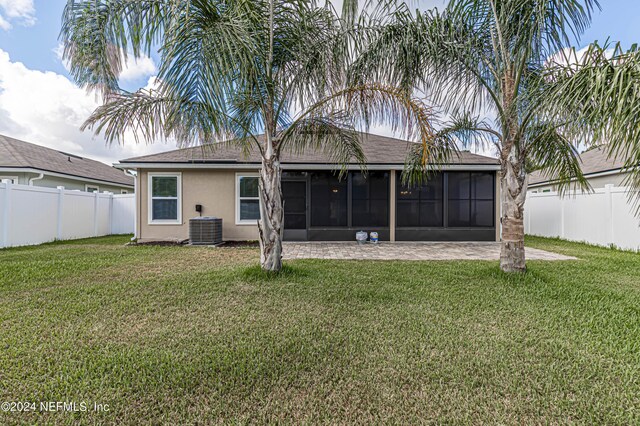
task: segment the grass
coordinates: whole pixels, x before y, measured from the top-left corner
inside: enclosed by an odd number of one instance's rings
[[[107,237],[0,251],[0,401],[70,401],[109,404],[109,412],[0,413],[0,424],[37,423],[201,424],[206,423],[367,423],[638,424],[640,420],[640,255],[542,238],[528,238],[527,245],[579,257],[578,261],[556,262],[530,261],[527,275],[514,277],[501,274],[495,262],[394,262],[302,260],[288,263],[281,276],[264,275],[256,265],[258,254],[255,248],[124,247],[127,237]]]

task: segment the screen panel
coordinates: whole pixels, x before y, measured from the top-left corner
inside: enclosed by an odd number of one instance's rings
[[[448,172],[448,226],[453,227],[494,227],[495,189],[494,174],[485,172]]]
[[[328,172],[315,172],[311,174],[311,226],[320,227],[332,227],[347,226],[348,222],[347,218],[348,208],[348,191],[346,178],[341,180],[336,176]]]
[[[396,222],[398,227],[440,227],[444,226],[443,215],[444,208],[443,197],[443,183],[444,179],[442,173],[432,173],[423,184],[417,186],[403,185],[400,178],[397,179],[397,218]]]
[[[352,226],[357,227],[385,227],[389,226],[389,173],[380,171],[369,171],[366,176],[359,172],[355,172],[351,173],[352,190]]]

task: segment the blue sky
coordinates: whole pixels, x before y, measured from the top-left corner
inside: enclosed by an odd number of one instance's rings
[[[0,0],[0,133],[109,162],[126,157],[175,148],[168,145],[136,146],[132,143],[118,147],[106,147],[100,137],[94,137],[88,132],[80,133],[78,129],[80,124],[97,104],[96,98],[75,87],[68,78],[68,74],[56,51],[62,11],[66,0]],[[640,14],[640,0],[602,0],[603,11],[595,14],[591,28],[587,31],[578,47],[582,47],[594,40],[604,41],[608,38],[621,42],[625,48],[640,40],[640,26],[637,21]],[[154,72],[154,63],[150,60],[143,63],[131,64],[128,77],[123,83],[129,89],[145,86]],[[416,3],[442,5],[442,0],[430,0]]]

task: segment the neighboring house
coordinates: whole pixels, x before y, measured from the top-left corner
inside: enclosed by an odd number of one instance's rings
[[[465,152],[448,164],[442,166],[442,172],[436,173],[421,188],[410,188],[401,184],[400,175],[410,144],[405,141],[374,135],[363,136],[363,150],[368,160],[366,176],[361,173],[359,165],[351,163],[347,176],[340,181],[333,165],[321,153],[284,154],[282,158],[282,186],[284,202],[284,240],[355,240],[355,233],[360,230],[378,232],[381,240],[427,240],[498,241],[498,163],[496,159]],[[252,151],[246,157],[237,146],[225,145],[189,148],[123,160],[116,166],[137,171],[136,211],[137,218],[136,235],[140,241],[167,240],[183,240],[188,238],[188,219],[198,216],[196,205],[202,206],[202,215],[223,218],[223,239],[228,240],[254,240],[258,238],[257,220],[259,216],[258,185],[259,155]]]
[[[66,189],[93,192],[132,193],[134,189],[134,178],[123,171],[100,162],[11,138],[0,134],[0,180],[7,179],[16,184],[39,186],[54,188],[62,185]]]
[[[613,246],[625,249],[640,250],[640,222],[634,202],[635,196],[628,183],[629,173],[624,167],[624,162],[618,159],[609,157],[606,148],[596,147],[585,152],[580,155],[582,172],[593,190],[570,189],[563,197],[558,192],[558,185],[553,179],[538,172],[531,174],[528,194],[525,209],[525,232],[528,234],[569,240],[604,246]]]
[[[590,184],[593,189],[603,188],[610,184],[619,187],[625,186],[625,180],[629,175],[624,169],[624,161],[614,158],[610,158],[605,147],[598,146],[585,152],[580,155],[581,167],[583,174]],[[529,184],[529,191],[535,193],[540,193],[557,191],[558,187],[554,182],[553,178],[540,172],[535,172],[530,175]]]

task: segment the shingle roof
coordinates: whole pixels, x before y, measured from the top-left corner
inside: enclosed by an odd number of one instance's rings
[[[124,175],[123,171],[94,160],[77,156],[12,138],[0,134],[0,168],[30,168],[82,178],[97,180],[124,185],[133,186],[133,178]]]
[[[237,145],[224,143],[186,148],[150,155],[120,160],[121,164],[133,163],[260,163],[260,157],[258,152],[254,147],[246,157]],[[362,134],[362,147],[369,164],[404,164],[408,152],[413,143],[403,140],[372,134]],[[299,154],[295,154],[287,152],[283,152],[281,160],[282,164],[330,164],[331,162],[323,152],[309,151]],[[471,153],[467,151],[461,151],[459,156],[451,159],[451,164],[478,165],[495,165],[499,164],[497,159]]]
[[[580,155],[581,167],[584,176],[589,176],[588,175],[602,172],[619,170],[624,168],[624,161],[616,158],[610,158],[605,147],[599,146],[583,153]],[[539,171],[536,171],[529,176],[529,185],[534,185],[549,182],[554,180],[554,177]]]

